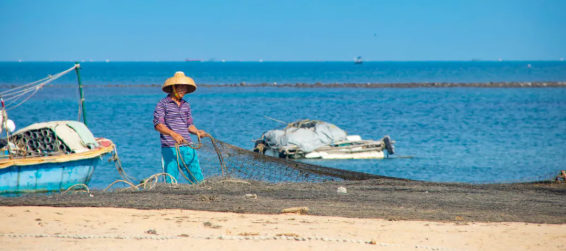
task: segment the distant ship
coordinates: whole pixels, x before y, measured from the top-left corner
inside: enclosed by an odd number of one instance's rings
[[[357,56],[359,57],[355,58],[355,62],[353,63],[358,64],[362,64],[363,62],[362,57],[361,56]]]
[[[200,62],[203,60],[199,59],[190,59],[186,58],[185,61],[186,62]]]

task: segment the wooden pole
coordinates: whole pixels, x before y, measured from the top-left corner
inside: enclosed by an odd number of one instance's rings
[[[88,126],[87,122],[87,118],[86,111],[84,103],[83,88],[80,73],[80,65],[77,61],[75,64],[75,69],[77,76],[79,87],[80,97],[80,101],[82,109],[83,119],[83,123]]]

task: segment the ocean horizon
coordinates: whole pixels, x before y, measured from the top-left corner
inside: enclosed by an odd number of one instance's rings
[[[274,62],[300,63],[305,62],[309,63],[312,62],[349,62],[354,63],[354,60],[260,60],[262,59],[254,60],[231,60],[205,59],[189,60],[185,59],[177,60],[111,60],[105,61],[108,59],[98,59],[96,60],[20,60],[0,60],[0,62],[21,63],[59,63],[63,62],[82,63],[87,63],[91,62],[100,63],[121,62],[119,63],[156,62],[175,62],[198,63],[213,63],[236,62],[261,62],[265,63]],[[521,59],[513,60],[491,59],[481,60],[483,59],[455,60],[369,60],[363,59],[363,62],[402,62],[457,62],[455,63],[462,62],[564,62],[564,58],[559,58],[555,59]]]
[[[116,84],[125,85],[160,84],[176,71],[184,71],[186,75],[192,77],[197,84],[210,84],[225,85],[245,83],[250,84],[274,83],[278,84],[289,83],[323,84],[338,83],[427,83],[435,82],[458,83],[509,82],[566,81],[566,61],[525,61],[501,62],[471,61],[451,62],[430,62],[366,62],[360,65],[350,62],[192,62],[80,62],[84,86]],[[0,62],[0,85],[21,85],[57,73],[74,66],[74,62]],[[77,81],[70,74],[57,81],[57,84],[73,84]]]

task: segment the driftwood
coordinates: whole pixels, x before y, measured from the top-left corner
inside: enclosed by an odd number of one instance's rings
[[[225,182],[234,183],[240,183],[244,184],[251,185],[251,183],[246,181],[240,180],[223,180],[219,182],[222,183],[227,183]]]
[[[282,210],[281,213],[289,213],[304,214],[308,214],[309,210],[309,208],[307,207],[295,207],[291,208],[287,208]]]

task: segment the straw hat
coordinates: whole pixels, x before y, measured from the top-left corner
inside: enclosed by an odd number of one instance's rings
[[[195,91],[197,87],[193,79],[186,76],[185,76],[184,72],[179,71],[174,74],[174,76],[166,80],[162,88],[163,91],[167,93],[171,93],[172,91],[172,86],[175,85],[186,85],[189,87],[187,93],[191,93]]]

